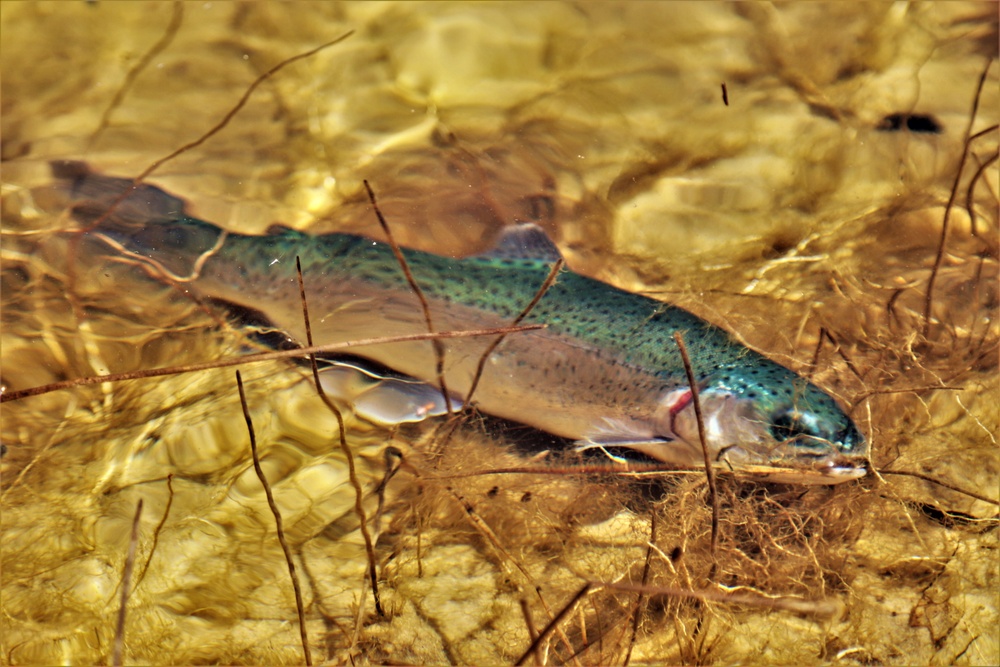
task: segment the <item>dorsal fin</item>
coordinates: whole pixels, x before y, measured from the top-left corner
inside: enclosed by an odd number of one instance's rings
[[[543,229],[534,223],[518,223],[503,228],[498,235],[492,247],[476,256],[481,258],[498,259],[528,259],[554,262],[562,257],[558,248],[550,239]]]

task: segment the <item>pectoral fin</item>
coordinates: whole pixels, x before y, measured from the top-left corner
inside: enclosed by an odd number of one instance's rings
[[[576,442],[576,451],[599,449],[615,461],[624,462],[623,458],[608,452],[608,448],[621,449],[628,449],[665,463],[687,466],[698,465],[701,461],[689,444],[681,440],[655,435],[650,424],[639,420],[632,421],[606,418],[595,424],[586,438]]]
[[[438,387],[403,376],[384,376],[371,369],[353,361],[348,363],[336,363],[320,372],[320,382],[327,393],[351,405],[356,414],[366,420],[385,426],[416,422],[448,413],[444,398]],[[461,400],[451,397],[451,407],[454,412],[462,407]]]

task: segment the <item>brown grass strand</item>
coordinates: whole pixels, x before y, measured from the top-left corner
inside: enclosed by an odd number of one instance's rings
[[[108,126],[111,116],[118,107],[140,74],[145,70],[155,57],[167,48],[176,36],[182,23],[184,3],[179,0],[175,0],[172,4],[172,13],[170,21],[159,39],[147,50],[136,64],[128,71],[122,84],[118,89],[102,115],[98,125],[91,138],[88,146],[93,147],[99,137]]]
[[[225,128],[247,103],[255,90],[265,81],[287,66],[296,62],[310,57],[323,50],[338,44],[352,35],[355,30],[351,30],[336,38],[309,50],[290,57],[281,61],[255,79],[246,89],[235,105],[213,126],[195,139],[183,145],[151,163],[111,202],[105,212],[86,228],[79,231],[75,238],[82,238],[83,234],[101,225],[124,200],[133,192],[151,175],[164,164],[191,150],[200,146],[213,136]]]
[[[539,665],[543,664],[543,660],[539,645],[535,643],[539,635],[532,617],[530,605],[526,599],[522,597],[519,601],[519,604],[528,634],[535,648],[534,652],[536,661]]]
[[[805,375],[806,378],[811,380],[817,368],[823,345],[823,341],[826,334],[826,328],[821,326],[816,345],[813,355],[808,366],[808,370]]]
[[[577,592],[551,620],[532,642],[520,657],[514,664],[518,666],[525,664],[529,656],[533,654],[545,639],[556,630],[562,621],[576,605],[589,591],[591,587],[591,583],[585,583]]]
[[[306,296],[303,276],[301,266],[300,256],[296,254],[296,272],[305,329],[307,342],[307,347],[313,347],[313,340],[307,300]],[[318,367],[315,354],[311,353],[309,355],[311,369],[318,392],[322,393],[321,385],[318,373]]]
[[[132,523],[127,554],[123,572],[120,601],[111,661],[116,667],[123,664],[124,639],[128,600],[130,593],[131,580],[135,562],[138,540],[139,527],[143,505],[143,500],[140,498],[137,504]]]
[[[391,446],[386,446],[384,453],[385,472],[376,489],[376,493],[378,502],[374,519],[374,525],[378,533],[386,503],[386,493],[390,480],[402,469],[403,463],[403,453],[397,447]]]
[[[519,571],[536,595],[545,612],[550,618],[554,618],[550,607],[542,594],[542,589],[521,562],[517,560],[503,544],[498,535],[478,513],[473,505],[451,487],[445,487],[449,493],[464,510],[464,516],[473,526],[489,543],[501,557],[501,563],[511,563]],[[555,629],[565,647],[568,651],[573,652],[573,647],[569,639],[560,628]],[[579,660],[573,659],[574,664],[579,664]],[[554,624],[550,623],[547,630],[552,628]],[[530,654],[533,650],[529,650],[525,655]]]
[[[984,162],[979,167],[970,181],[970,184],[967,190],[966,203],[966,209],[969,216],[970,226],[970,233],[974,236],[978,236],[978,222],[973,203],[973,199],[976,182],[982,177],[986,170],[1000,158],[1000,154],[994,153]],[[988,130],[993,131],[998,129],[998,125],[994,125]]]
[[[638,633],[639,626],[645,605],[645,592],[639,592],[635,602],[628,646],[623,663],[624,667],[629,665]],[[657,521],[658,512],[654,511],[650,513],[650,536],[646,551],[641,582],[643,586],[648,585],[651,568],[652,557],[656,543]]]
[[[677,332],[673,335],[682,359],[692,396],[692,401],[695,411],[700,441],[704,459],[705,471],[709,488],[712,511],[711,546],[711,554],[715,556],[718,542],[719,520],[720,507],[715,472],[712,463],[707,441],[698,387],[689,355],[681,332]]]
[[[172,505],[174,497],[174,492],[172,484],[173,478],[173,472],[167,475],[166,481],[168,492],[168,496],[166,506],[162,517],[153,532],[151,545],[149,554],[140,573],[136,578],[135,588],[138,588],[145,576],[155,554],[161,532],[168,518]]]
[[[833,335],[828,329],[823,328],[821,333],[834,346],[834,350],[844,361],[848,368],[858,379],[863,381],[864,378],[856,366]]]
[[[518,326],[531,312],[555,282],[558,274],[565,265],[565,260],[559,257],[553,264],[546,278],[529,303],[513,321],[511,326]],[[487,361],[494,351],[506,338],[506,334],[500,334],[490,345],[481,356],[469,390],[465,398],[466,405],[471,404],[475,392],[481,379]]]
[[[284,535],[281,514],[274,499],[272,491],[260,463],[255,433],[246,398],[240,371],[236,370],[236,378],[243,414],[248,428],[253,464],[256,474],[264,489],[268,505],[275,520],[276,534],[286,561],[294,593],[303,653],[306,665],[313,665],[309,647],[301,589],[295,569],[294,559]]]
[[[395,257],[403,272],[412,291],[420,303],[428,332],[433,334],[435,330],[429,304],[422,290],[413,275],[400,247],[394,237],[388,224],[377,203],[376,196],[368,181],[364,179],[363,183],[377,218]],[[443,344],[435,337],[432,342],[436,360],[436,373],[447,413],[451,414],[453,410],[450,396],[447,387],[444,374],[444,366],[445,352]]]
[[[987,61],[980,76],[973,102],[967,128],[964,134],[963,150],[961,154],[949,197],[944,210],[936,253],[927,284],[923,316],[924,321],[923,332],[924,338],[929,338],[935,284],[944,259],[946,243],[950,225],[950,214],[956,200],[963,169],[969,153],[972,128],[977,116],[982,93],[993,59]]]
[[[881,475],[889,475],[908,476],[923,480],[987,503],[1000,506],[1000,501],[955,485],[918,472],[899,470],[891,470],[879,469],[877,472]]]
[[[838,617],[843,612],[843,605],[838,600],[831,598],[813,600],[791,597],[760,597],[752,595],[704,590],[685,589],[673,587],[636,585],[624,582],[605,583],[601,582],[591,582],[591,585],[599,585],[608,589],[631,592],[643,592],[651,596],[662,596],[732,604],[791,612],[819,619],[829,619]]]
[[[693,471],[680,470],[662,463],[642,463],[636,462],[620,463],[608,462],[610,463],[558,465],[548,465],[536,467],[528,466],[516,466],[500,468],[494,468],[436,475],[426,479],[443,480],[456,479],[494,475],[515,474],[519,475],[528,474],[550,475],[563,476],[574,474],[586,475],[591,474],[625,475],[630,474],[653,473],[676,474],[688,474]]]
[[[369,576],[376,612],[380,617],[384,616],[378,585],[377,564],[373,541],[368,524],[367,514],[363,506],[364,490],[358,477],[353,453],[347,441],[346,428],[342,413],[327,396],[319,379],[317,361],[314,353],[310,353],[309,358],[317,394],[337,420],[340,446],[348,466],[349,479],[355,492],[355,511],[358,517],[367,555]],[[313,347],[312,335],[305,289],[300,260],[297,255],[296,260],[297,277],[308,346]]]
[[[487,329],[413,334],[373,338],[314,346],[290,350],[285,350],[246,355],[208,362],[155,369],[146,369],[71,379],[25,389],[0,393],[0,403],[44,394],[73,387],[181,374],[261,362],[295,358],[311,354],[322,354],[370,345],[442,338],[454,338],[478,336],[489,336],[506,333],[514,333],[545,328],[541,323],[514,327],[499,327]]]

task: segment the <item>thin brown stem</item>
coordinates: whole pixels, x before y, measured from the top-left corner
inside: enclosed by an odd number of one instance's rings
[[[142,570],[136,578],[136,589],[141,584],[147,572],[156,551],[160,534],[168,518],[174,497],[174,492],[172,484],[173,476],[173,472],[167,475],[166,481],[168,492],[167,504],[163,514],[153,533],[149,556],[146,560]]]
[[[838,617],[843,611],[843,604],[835,599],[822,599],[812,600],[790,597],[758,597],[751,595],[735,593],[725,593],[709,590],[693,590],[670,587],[636,585],[623,582],[598,583],[593,581],[591,585],[599,585],[608,589],[633,592],[643,592],[650,596],[659,595],[669,597],[693,599],[786,611],[798,614],[827,619]]]
[[[956,199],[963,170],[970,148],[971,130],[975,122],[982,93],[988,73],[993,61],[990,59],[981,73],[974,98],[967,128],[965,132],[965,139],[961,156],[948,200],[946,204],[941,226],[941,230],[934,262],[928,280],[923,315],[924,321],[923,334],[924,338],[928,338],[930,333],[934,291],[935,284],[944,259],[946,243],[950,225],[950,213]]]
[[[535,642],[539,636],[532,617],[530,606],[526,598],[521,598],[519,602],[523,617],[524,617],[526,629],[531,640]],[[540,665],[544,664],[539,645],[535,644],[535,660]]]
[[[353,453],[348,444],[346,434],[346,428],[342,413],[326,395],[319,378],[315,354],[310,352],[309,356],[315,385],[318,395],[337,420],[340,445],[348,465],[349,477],[355,492],[355,511],[358,516],[367,554],[369,575],[376,612],[381,617],[385,615],[381,604],[378,586],[377,563],[373,540],[369,529],[367,514],[363,506],[364,490],[358,477]],[[297,276],[308,346],[312,347],[312,336],[306,295],[299,257],[297,255],[296,260]]]
[[[630,662],[646,600],[644,592],[639,592],[635,603],[628,647],[623,663],[627,667]],[[651,563],[656,541],[657,519],[658,513],[654,510],[651,514],[650,537],[646,552],[641,583],[644,586],[648,585],[651,568]]]
[[[517,326],[526,318],[555,282],[558,274],[565,265],[565,260],[560,258],[553,263],[548,275],[530,302],[513,321],[511,326]],[[495,339],[481,356],[471,385],[465,399],[466,405],[470,405],[483,373],[487,360],[495,350],[506,338],[506,334],[502,334]]]
[[[812,379],[813,376],[817,367],[823,344],[823,340],[826,333],[825,327],[821,327],[816,346],[807,371],[806,376],[807,379]]]
[[[527,661],[528,657],[534,653],[545,639],[551,634],[576,605],[590,590],[591,584],[587,583],[576,593],[552,619],[534,640],[514,664],[518,666],[522,665]]]
[[[513,327],[499,327],[487,329],[413,334],[373,338],[294,349],[247,355],[203,363],[92,376],[67,380],[15,391],[0,392],[0,403],[16,400],[80,386],[182,374],[259,362],[296,358],[304,355],[334,352],[370,345],[425,340],[436,338],[455,338],[494,335],[544,329],[543,323]]]
[[[165,49],[173,40],[179,30],[183,17],[183,2],[176,0],[172,4],[172,13],[170,21],[164,31],[159,40],[152,45],[135,65],[128,71],[122,84],[118,89],[102,115],[98,125],[89,142],[89,148],[93,146],[108,125],[112,114],[119,106],[141,72],[146,69],[153,59]]]
[[[882,475],[896,475],[912,477],[926,481],[979,500],[991,504],[1000,506],[1000,500],[983,495],[957,486],[948,482],[942,481],[921,473],[911,471],[879,469],[877,472]]]
[[[235,105],[212,127],[194,140],[183,145],[164,156],[155,160],[134,178],[132,184],[128,187],[111,203],[106,211],[85,231],[96,227],[103,223],[119,204],[141,185],[143,181],[151,175],[164,164],[199,146],[226,127],[247,103],[255,90],[265,81],[289,65],[312,56],[343,41],[355,32],[351,30],[338,37],[314,48],[281,61],[259,76],[249,85]]]
[[[706,434],[698,387],[689,355],[681,332],[675,332],[674,337],[682,359],[692,396],[692,401],[695,411],[700,443],[702,448],[706,475],[709,487],[712,510],[711,553],[715,557],[718,541],[719,519],[720,510],[715,471],[712,465]]]
[[[386,220],[379,207],[374,193],[368,181],[364,180],[363,182],[374,211],[395,257],[403,272],[412,291],[420,303],[428,332],[433,334],[435,330],[429,304],[422,290],[413,275],[400,247],[396,241]],[[445,352],[443,344],[436,338],[432,338],[432,342],[436,361],[436,373],[447,413],[451,414],[453,410],[450,396],[447,387],[444,374]]]
[[[821,332],[834,347],[835,352],[844,360],[850,370],[858,379],[862,380],[864,379],[856,366],[843,349],[840,344],[830,332],[829,330],[824,328]]]
[[[240,372],[236,370],[236,377],[242,410],[248,429],[253,463],[256,474],[264,489],[268,505],[275,520],[277,537],[283,551],[287,565],[294,593],[302,646],[305,664],[311,666],[312,662],[305,621],[305,615],[300,584],[297,576],[293,557],[284,535],[281,513],[274,499],[272,491],[260,463],[255,433],[245,394],[244,388]]]
[[[143,504],[141,497],[137,504],[132,524],[128,550],[124,568],[121,589],[120,603],[112,654],[112,664],[117,667],[123,664],[124,639],[128,600],[130,595],[131,579],[134,568],[138,541],[139,528]]]
[[[1000,154],[995,153],[982,163],[973,176],[967,189],[966,204],[966,209],[969,216],[970,224],[970,233],[974,236],[978,236],[977,221],[973,200],[976,182],[982,177],[986,170],[1000,158]],[[995,130],[999,127],[995,125],[988,129]]]

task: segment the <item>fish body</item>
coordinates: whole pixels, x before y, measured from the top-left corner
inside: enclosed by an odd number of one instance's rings
[[[546,329],[509,335],[490,355],[473,399],[480,410],[594,447],[627,447],[672,464],[696,466],[704,462],[690,389],[674,334],[682,332],[694,368],[710,454],[720,464],[735,468],[773,467],[804,471],[808,481],[831,483],[860,477],[867,446],[856,426],[829,395],[791,371],[736,342],[723,330],[684,310],[565,270],[523,322],[545,324]],[[182,200],[143,184],[107,212],[110,204],[131,186],[131,181],[99,175],[74,164],[55,168],[80,220],[102,222],[87,233],[147,264],[151,272],[171,280],[183,280],[198,294],[255,310],[299,341],[306,340],[295,268],[296,255],[302,261],[315,344],[427,332],[423,312],[389,244],[350,234],[310,235],[282,227],[262,236],[235,235],[186,214]],[[517,232],[504,240],[504,252],[458,259],[407,249],[401,250],[428,302],[436,331],[506,326],[518,316],[544,283],[552,263],[546,258],[518,257],[510,248],[544,245],[537,229]],[[430,385],[438,381],[433,343],[417,341],[359,348],[356,353]],[[445,341],[444,372],[447,387],[461,402],[468,394],[478,363],[491,338],[464,338]],[[794,471],[787,480],[801,481]]]

